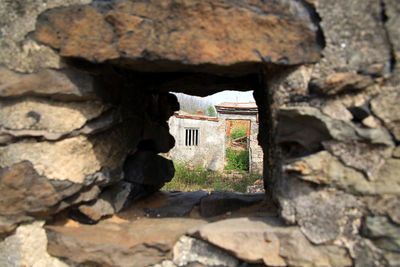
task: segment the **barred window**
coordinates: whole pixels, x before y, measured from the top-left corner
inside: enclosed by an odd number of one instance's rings
[[[186,128],[185,131],[185,146],[198,146],[199,140],[199,132],[197,128]]]

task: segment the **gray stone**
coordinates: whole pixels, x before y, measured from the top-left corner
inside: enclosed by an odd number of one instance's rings
[[[372,217],[370,216],[366,216],[363,231],[364,235],[373,240],[377,247],[387,250],[396,252],[400,252],[400,229],[399,225],[394,224],[390,222],[388,218],[384,216],[376,216]]]
[[[400,266],[400,253],[397,253],[385,252],[384,257],[389,265],[390,266]]]
[[[398,195],[380,195],[382,196],[377,196],[375,197],[371,196],[365,198],[368,208],[374,215],[385,215],[389,217],[394,223],[400,224],[400,196]]]
[[[99,221],[103,216],[106,216],[114,214],[114,209],[111,203],[104,199],[102,198],[98,198],[94,203],[81,205],[78,208],[80,212],[87,216],[91,220],[95,222]]]
[[[380,144],[391,145],[393,144],[391,136],[384,128],[374,129],[369,129],[361,128],[351,123],[333,119],[321,113],[317,108],[309,107],[285,107],[279,109],[278,116],[278,131],[277,140],[279,143],[292,142],[296,142],[306,149],[310,151],[318,150],[321,146],[322,141],[333,139],[340,141],[348,141],[352,140],[359,141],[363,141]]]
[[[371,107],[374,114],[381,119],[390,130],[392,134],[393,134],[397,141],[400,141],[400,108],[398,104],[400,101],[400,91],[398,87],[397,90],[388,91],[390,90],[384,91],[376,97],[371,101]]]
[[[344,224],[349,218],[347,214],[350,210],[358,206],[355,197],[351,195],[340,193],[331,193],[320,191],[322,192],[316,192],[297,198],[295,201],[296,220],[299,225],[301,230],[310,241],[316,244],[322,244],[336,240],[345,228]]]
[[[280,266],[345,266],[343,265],[333,265],[328,256],[328,248],[315,247],[304,237],[297,227],[289,227],[274,219],[250,218],[238,218],[219,221],[204,225],[190,231],[190,235],[197,236],[206,241],[232,253],[238,258],[251,263],[262,262],[267,265]],[[331,254],[343,255],[343,262],[350,263],[350,259],[343,250],[339,252],[331,250]]]
[[[397,62],[399,62],[400,58],[400,20],[398,15],[400,12],[400,4],[398,1],[394,0],[385,0],[383,1],[384,5],[383,7],[384,9],[385,14],[387,17],[387,21],[385,22],[385,26],[388,32],[388,36],[391,44],[393,48],[394,56]]]
[[[323,57],[314,70],[313,77],[317,79],[323,79],[336,72],[350,72],[368,74],[381,75],[387,73],[390,67],[390,47],[381,18],[381,9],[380,2],[375,0],[359,0],[351,1],[341,0],[337,1],[323,0],[319,0],[316,6],[317,12],[322,19],[320,24],[325,38],[326,45],[323,51]]]
[[[175,245],[173,249],[173,262],[178,266],[185,266],[192,262],[197,262],[206,266],[230,266],[234,267],[239,265],[239,261],[228,253],[215,246],[201,240],[192,237],[182,236]]]
[[[13,235],[9,236],[0,242],[0,266],[5,267],[23,266],[42,267],[67,267],[67,264],[54,257],[51,257],[47,252],[47,238],[44,230],[42,227],[45,222],[43,221],[36,221],[32,223],[19,226]]]
[[[187,216],[192,210],[194,206],[199,204],[201,199],[207,196],[209,194],[204,191],[197,191],[195,192],[164,192],[160,193],[165,197],[164,203],[159,207],[153,208],[143,208],[143,212],[150,217],[180,217]]]
[[[326,149],[341,160],[344,165],[354,168],[361,171],[371,180],[375,180],[378,173],[380,169],[385,163],[386,159],[390,157],[392,153],[393,148],[389,146],[380,145],[357,142],[346,142],[326,141],[322,143]],[[364,156],[368,154],[368,157]]]
[[[209,195],[201,198],[200,205],[200,212],[201,216],[206,217],[211,217],[221,215],[227,212],[237,210],[241,208],[248,207],[257,203],[265,199],[265,193],[245,194],[238,193],[232,192],[218,191],[214,191]]]
[[[39,14],[47,9],[74,4],[90,3],[92,0],[54,0],[48,1],[41,0],[32,2],[10,1],[0,1],[0,17],[2,18],[0,22],[1,33],[0,48],[0,63],[19,72],[34,72],[46,67],[51,68],[59,68],[63,66],[60,58],[55,51],[44,45],[39,44],[30,38],[26,38],[29,34],[35,30],[36,19]]]
[[[122,181],[117,184],[107,189],[102,193],[101,198],[102,198],[112,204],[113,208],[114,208],[115,212],[119,212],[132,202],[131,201],[139,197],[143,196],[145,193],[143,187],[140,185]]]
[[[397,146],[394,150],[392,156],[395,158],[400,158],[400,146]]]
[[[354,249],[354,266],[359,267],[363,267],[365,266],[372,267],[387,266],[387,263],[382,254],[382,251],[374,246],[370,240],[366,239],[361,239],[356,242]]]
[[[377,173],[374,180],[370,181],[360,172],[357,171],[353,168],[347,167],[336,158],[326,151],[322,151],[299,159],[294,159],[287,162],[283,167],[284,171],[292,173],[295,177],[318,184],[327,184],[335,186],[346,191],[346,192],[360,194],[395,194],[400,190],[400,186],[397,175],[399,166],[398,165],[398,160],[392,159],[388,159],[383,165]]]
[[[342,102],[338,101],[326,101],[321,109],[322,113],[332,118],[332,119],[344,121],[349,122],[353,119],[353,117],[350,111],[344,106]]]

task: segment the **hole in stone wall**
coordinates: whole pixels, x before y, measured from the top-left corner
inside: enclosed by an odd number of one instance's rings
[[[81,204],[73,208],[69,216],[81,222],[93,223],[112,214],[101,214],[100,199],[113,203],[114,211],[124,218],[131,218],[132,204],[134,205],[135,215],[155,217],[162,216],[186,216],[188,211],[197,209],[203,217],[212,217],[258,203],[264,199],[264,193],[256,196],[249,195],[249,199],[234,192],[246,192],[247,185],[251,186],[250,193],[263,191],[262,174],[262,149],[257,145],[258,123],[257,105],[234,106],[238,103],[222,105],[211,111],[206,109],[198,114],[188,114],[180,113],[177,98],[172,92],[180,92],[202,97],[225,90],[240,88],[244,91],[257,90],[259,86],[259,73],[248,73],[238,77],[235,70],[229,76],[230,70],[224,70],[216,74],[190,71],[170,72],[157,71],[142,72],[125,64],[94,64],[78,59],[66,59],[71,69],[94,76],[96,94],[118,118],[108,129],[102,129],[107,137],[115,131],[116,136],[112,141],[120,144],[110,143],[110,147],[120,149],[114,156],[119,158],[120,165],[115,167],[122,170],[123,180],[103,188],[99,198],[83,205]],[[226,120],[240,118],[244,116],[251,116],[251,133],[249,140],[249,152],[258,149],[257,154],[250,163],[250,171],[254,177],[248,174],[217,177],[224,171],[224,159],[226,130],[225,125]],[[198,158],[208,158],[198,151],[207,144],[206,140],[216,143],[206,145],[214,149],[223,146],[215,155],[206,150],[205,155],[211,155],[209,166],[194,166],[192,175],[172,155],[181,143],[185,149],[195,151]],[[204,179],[201,175],[214,168],[212,180],[219,178],[212,186],[201,186],[195,189],[174,187],[169,184],[174,182],[173,176],[179,172],[199,180]],[[179,124],[181,136],[175,135],[171,120],[181,120]],[[197,199],[190,208],[179,204],[187,197]],[[150,208],[151,198],[158,203],[163,202],[164,207]],[[212,134],[210,126],[195,124],[199,122],[203,124],[215,124],[216,133]],[[98,158],[107,163],[103,155],[104,151],[98,151]],[[178,206],[179,211],[164,211],[173,206]],[[216,173],[218,162],[222,162],[222,168]],[[183,126],[185,120],[197,122]],[[108,167],[105,163],[102,171],[108,171]],[[212,111],[216,112],[214,117],[208,116]],[[176,168],[168,158],[174,159]],[[180,193],[174,190],[193,192]],[[216,192],[221,190],[233,192]],[[194,120],[193,116],[201,119]],[[168,181],[172,182],[163,187]],[[105,138],[105,142],[111,139]]]

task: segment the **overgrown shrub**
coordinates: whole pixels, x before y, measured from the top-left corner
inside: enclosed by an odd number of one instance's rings
[[[236,151],[228,148],[226,151],[227,163],[225,169],[228,170],[249,171],[249,152],[247,151]]]
[[[247,127],[243,125],[239,125],[241,126],[237,126],[232,129],[231,134],[231,138],[232,140],[242,137],[247,136]]]

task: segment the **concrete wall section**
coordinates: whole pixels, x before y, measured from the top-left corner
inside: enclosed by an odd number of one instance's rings
[[[217,121],[201,120],[186,118],[181,118],[174,116],[170,118],[169,123],[170,131],[176,140],[175,147],[169,151],[168,156],[171,159],[176,162],[184,162],[194,167],[199,166],[203,166],[208,169],[213,170],[223,170],[224,166],[224,156],[225,130],[224,125]],[[189,146],[185,144],[186,136],[186,129],[198,129],[198,144],[196,145]]]

